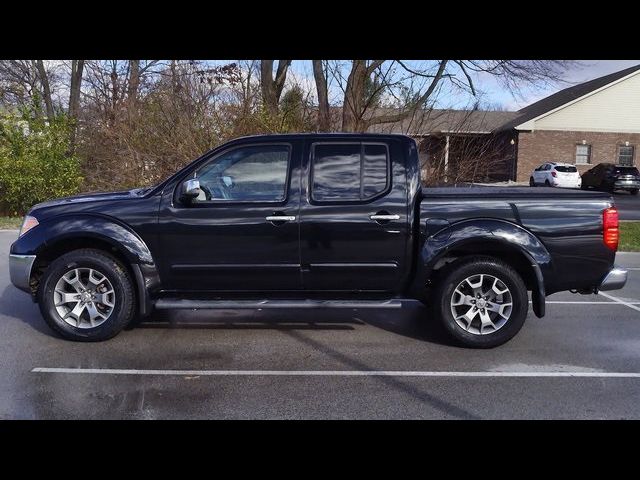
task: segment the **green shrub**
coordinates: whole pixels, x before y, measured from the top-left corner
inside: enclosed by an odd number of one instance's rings
[[[47,121],[35,118],[27,109],[17,114],[0,114],[0,209],[9,215],[22,215],[35,204],[49,199],[76,194],[82,182],[79,160],[69,152],[69,143],[71,132],[71,123],[64,115]]]

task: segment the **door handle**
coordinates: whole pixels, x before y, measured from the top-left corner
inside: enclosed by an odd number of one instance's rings
[[[271,222],[281,222],[294,221],[296,220],[296,216],[275,215],[271,215],[273,216],[268,216],[266,217],[266,221]]]
[[[400,215],[396,214],[375,214],[370,216],[370,219],[376,221],[383,221],[398,220],[400,219]]]

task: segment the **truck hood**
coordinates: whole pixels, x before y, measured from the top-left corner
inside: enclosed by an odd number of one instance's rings
[[[31,211],[43,208],[65,205],[82,203],[121,200],[132,199],[139,198],[147,189],[138,188],[130,190],[113,192],[96,192],[54,199],[37,204],[32,207]]]

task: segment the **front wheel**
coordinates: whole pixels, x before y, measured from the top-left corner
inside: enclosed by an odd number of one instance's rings
[[[446,330],[460,345],[475,348],[492,348],[503,344],[516,335],[523,325],[528,311],[528,298],[526,286],[518,273],[510,265],[491,257],[478,257],[455,262],[449,265],[439,281],[434,296],[435,315],[440,318]]]
[[[37,299],[41,313],[49,326],[65,338],[78,341],[103,341],[115,336],[133,319],[135,312],[135,292],[129,273],[119,261],[105,252],[93,249],[79,249],[63,255],[51,263],[41,279],[37,293]]]
[[[639,189],[631,189],[630,192],[631,195],[638,195],[639,191]]]
[[[530,177],[529,184],[530,187],[535,187],[536,185],[534,180],[533,177]]]

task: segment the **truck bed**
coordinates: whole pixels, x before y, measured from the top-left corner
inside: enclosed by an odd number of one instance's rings
[[[492,187],[480,186],[466,186],[464,187],[444,187],[422,188],[423,198],[450,198],[481,199],[478,197],[502,199],[536,199],[553,197],[557,198],[582,200],[587,199],[596,199],[601,200],[610,198],[610,194],[604,192],[594,191],[587,191],[572,189],[565,189],[549,187],[539,187],[517,186],[513,187],[501,186]]]

